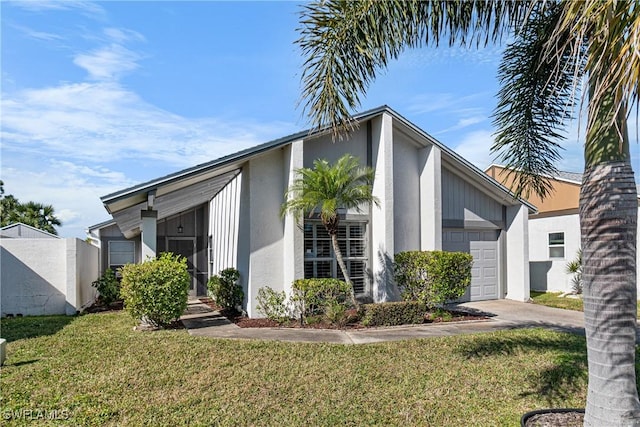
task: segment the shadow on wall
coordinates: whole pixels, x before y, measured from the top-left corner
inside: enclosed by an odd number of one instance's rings
[[[539,291],[546,292],[548,289],[548,273],[551,269],[552,263],[551,261],[530,261],[530,289],[535,291]]]
[[[50,281],[43,277],[3,247],[0,247],[0,282],[2,299],[0,310],[2,316],[13,315],[44,315],[65,314],[67,304],[65,295],[53,285]]]
[[[398,301],[402,299],[398,288],[395,282],[393,259],[385,252],[381,250],[378,250],[378,261],[382,268],[380,271],[375,274],[375,278],[370,272],[370,277],[373,288],[373,295],[374,301],[380,302],[393,301]]]

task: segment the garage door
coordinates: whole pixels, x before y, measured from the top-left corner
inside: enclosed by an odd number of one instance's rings
[[[447,251],[466,252],[471,254],[474,260],[472,271],[471,285],[465,296],[461,299],[464,301],[475,301],[499,299],[498,256],[498,230],[477,230],[445,229],[443,232],[443,250]]]

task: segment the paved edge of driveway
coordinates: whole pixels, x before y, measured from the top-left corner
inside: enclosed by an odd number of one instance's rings
[[[438,324],[418,325],[352,330],[304,329],[292,328],[240,328],[200,301],[190,301],[187,310],[181,319],[189,334],[213,338],[234,339],[267,340],[294,342],[348,344],[360,344],[457,335],[491,332],[501,330],[529,328],[544,328],[584,335],[583,313],[579,312],[508,300],[498,300],[457,304],[453,307],[458,309],[486,315],[488,319],[475,321],[453,322]]]

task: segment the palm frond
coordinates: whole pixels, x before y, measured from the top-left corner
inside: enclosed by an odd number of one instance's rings
[[[564,33],[563,44],[554,43],[553,34],[562,15],[562,7],[558,6],[536,10],[506,50],[499,71],[500,88],[498,102],[494,115],[494,123],[498,129],[492,151],[499,154],[498,158],[507,166],[514,183],[513,191],[518,196],[529,197],[532,192],[543,198],[553,189],[548,178],[557,172],[555,165],[560,157],[561,143],[566,137],[564,131],[566,123],[571,118],[576,99],[576,89],[584,72],[584,42]]]
[[[281,209],[282,216],[291,211],[298,220],[304,215],[312,215],[319,214],[324,224],[334,221],[338,214],[338,208],[361,210],[362,206],[371,203],[378,204],[379,202],[376,197],[372,195],[372,185],[374,174],[374,169],[360,166],[358,158],[346,154],[332,164],[324,160],[315,160],[313,168],[301,168],[296,170],[296,178],[285,194],[285,200]]]
[[[356,126],[349,113],[360,106],[360,101],[379,70],[383,69],[406,48],[440,44],[440,40],[447,39],[449,44],[472,45],[484,44],[498,39],[505,33],[525,21],[535,1],[444,1],[390,0],[386,1],[366,0],[358,1],[328,0],[313,2],[304,6],[301,13],[298,44],[304,58],[302,78],[302,97],[303,113],[308,114],[313,128],[331,127],[334,138],[341,137]]]
[[[590,82],[587,129],[593,128],[601,105],[611,101],[611,94],[618,110],[611,115],[609,124],[614,126],[620,114],[627,116],[627,111],[635,107],[637,112],[640,95],[638,91],[638,84],[640,77],[640,1],[598,0],[586,0],[577,2],[565,1],[562,15],[553,38],[561,40],[563,33],[568,33],[588,41],[588,59],[586,67]]]

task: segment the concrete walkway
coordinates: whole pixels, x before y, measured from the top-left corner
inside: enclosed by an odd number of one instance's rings
[[[187,310],[181,318],[190,335],[218,338],[268,340],[296,342],[317,342],[347,344],[358,344],[477,333],[509,329],[541,327],[564,332],[584,334],[583,312],[558,309],[530,303],[525,303],[508,300],[500,300],[466,303],[454,306],[458,309],[486,315],[489,319],[485,320],[391,327],[354,330],[329,330],[290,328],[240,328],[200,301],[194,300],[189,302]]]

